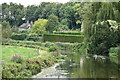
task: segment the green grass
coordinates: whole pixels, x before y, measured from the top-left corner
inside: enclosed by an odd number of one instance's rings
[[[30,48],[21,47],[17,46],[2,46],[2,60],[9,61],[13,55],[17,54],[22,56],[24,59],[29,58],[31,58],[39,55],[38,52],[38,50]]]

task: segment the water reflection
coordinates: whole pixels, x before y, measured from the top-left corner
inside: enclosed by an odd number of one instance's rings
[[[108,58],[104,56],[100,56],[94,55],[96,56],[90,55],[81,55],[77,53],[69,53],[65,59],[65,61],[60,64],[60,66],[56,69],[66,70],[67,73],[63,74],[67,76],[67,77],[74,78],[118,78],[118,65],[110,61],[109,58]]]

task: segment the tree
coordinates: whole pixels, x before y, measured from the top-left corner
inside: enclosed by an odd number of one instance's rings
[[[60,23],[63,19],[67,19],[67,21],[69,29],[75,29],[76,25],[75,16],[74,18],[75,10],[73,7],[74,6],[74,2],[69,2],[67,3],[66,3],[60,7],[59,12],[59,19]],[[67,25],[66,24],[66,26],[67,26]]]
[[[47,31],[52,32],[55,30],[57,30],[58,26],[59,21],[58,23],[58,17],[53,14],[51,14],[48,19],[48,20],[46,28]]]
[[[110,20],[114,20],[118,22],[119,22],[119,19],[116,17],[119,16],[119,8],[117,7],[115,7],[114,3],[111,2],[107,3],[99,2],[101,3],[85,3],[87,4],[83,6],[85,6],[83,10],[84,15],[83,16],[83,23],[84,31],[84,35],[86,42],[88,45],[88,53],[95,54],[108,54],[109,52],[109,48],[112,47],[116,46],[117,43],[118,45],[118,31],[117,31],[112,28],[114,26],[110,24],[111,23],[107,21]],[[116,25],[115,27],[117,27]],[[97,23],[99,24],[96,24]]]
[[[24,14],[27,21],[35,21],[36,20],[35,16],[36,18],[35,11],[36,11],[38,7],[34,5],[30,5],[32,6],[26,6],[28,7],[24,8]],[[38,16],[38,15],[37,14],[37,16]]]
[[[12,32],[9,22],[3,21],[2,24],[2,38],[4,39],[8,39],[12,34]]]
[[[23,11],[23,7],[24,9],[23,5],[14,3],[11,2],[10,4],[4,3],[2,5],[2,18],[10,23],[10,25],[14,26],[12,25],[14,25],[18,26],[22,24],[23,23],[22,20],[23,16],[24,18]]]
[[[45,33],[46,29],[45,27],[46,25],[48,20],[44,19],[39,19],[36,21],[35,22],[33,25],[33,29],[32,27],[33,32],[37,33],[39,35]]]
[[[112,47],[116,46],[116,44],[118,41],[118,37],[117,32],[118,34],[118,29],[117,25],[113,26],[115,27],[111,26],[111,22],[109,21],[104,21],[102,22],[97,22],[92,28],[92,32],[91,30],[92,34],[92,35],[90,39],[91,42],[89,44],[89,48],[88,53],[93,54],[102,54],[107,55],[109,52],[110,47]],[[112,25],[114,25],[113,23]]]

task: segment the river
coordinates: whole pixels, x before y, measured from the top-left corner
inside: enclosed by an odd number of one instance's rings
[[[68,55],[60,55],[65,57],[64,58],[63,60],[62,58],[59,64],[55,64],[55,65],[49,68],[43,69],[42,72],[32,77],[33,78],[118,78],[120,75],[118,73],[118,69],[119,71],[118,65],[112,62],[109,58],[110,57],[105,56],[91,55],[82,55],[78,53],[67,51],[69,50],[61,50],[61,53],[65,53]]]

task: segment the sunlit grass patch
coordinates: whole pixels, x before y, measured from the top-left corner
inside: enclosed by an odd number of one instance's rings
[[[2,60],[9,61],[10,60],[12,56],[16,55],[20,55],[24,57],[22,58],[31,58],[39,55],[38,52],[38,50],[36,49],[27,48],[23,47],[13,46],[2,46]]]

